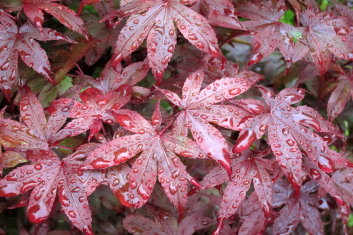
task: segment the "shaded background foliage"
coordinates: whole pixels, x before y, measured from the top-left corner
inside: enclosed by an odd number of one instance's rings
[[[164,16],[165,22],[156,22],[176,31],[166,39],[155,37],[161,41],[168,40],[174,45],[161,53],[148,35],[158,32],[153,22],[148,30],[139,28],[140,38],[133,38],[128,32],[137,24],[126,18],[132,15],[141,20],[153,1],[89,1],[67,0],[56,3],[44,0],[22,1],[2,0],[0,4],[2,24],[9,18],[16,22],[11,27],[30,27],[31,36],[20,36],[32,44],[36,38],[36,56],[27,59],[20,52],[25,47],[23,41],[18,41],[18,74],[10,89],[3,73],[11,70],[2,63],[1,104],[1,148],[0,168],[6,177],[12,170],[38,160],[37,153],[23,151],[25,143],[6,141],[4,119],[24,120],[24,111],[20,108],[26,101],[43,107],[48,117],[58,115],[64,128],[50,135],[53,141],[50,146],[60,161],[74,157],[77,150],[88,149],[92,154],[72,161],[85,162],[86,169],[110,167],[92,188],[100,185],[93,194],[86,192],[93,219],[93,231],[98,234],[210,234],[215,231],[221,234],[278,234],[291,233],[336,234],[353,233],[353,215],[345,210],[345,205],[352,206],[353,172],[351,168],[353,141],[353,116],[352,112],[353,84],[352,60],[353,56],[353,1],[306,0],[264,1],[252,4],[248,1],[181,1],[184,5],[175,7],[197,14],[191,27],[198,25],[205,32],[195,35],[187,32],[174,13]],[[139,126],[164,132],[188,121],[175,120],[178,114],[188,109],[187,105],[179,104],[172,92],[178,94],[195,86],[191,80],[201,80],[202,88],[219,86],[218,80],[227,92],[230,86],[217,79],[232,77],[237,83],[248,82],[241,92],[224,96],[219,103],[215,97],[204,106],[221,107],[238,107],[243,119],[234,118],[234,124],[208,120],[205,125],[217,146],[226,146],[232,161],[198,139],[201,134],[192,129],[182,140],[199,151],[197,159],[191,159],[185,151],[174,150],[173,154],[181,157],[177,166],[191,183],[185,182],[190,198],[176,200],[160,179],[147,197],[139,196],[137,204],[126,199],[133,190],[125,181],[114,185],[110,180],[120,174],[127,175],[143,153],[127,154],[128,164],[123,164],[127,159],[112,160],[103,167],[93,163],[96,159],[93,153],[104,152],[109,141],[127,140],[131,133],[140,134],[133,125],[124,123],[123,114],[134,118]],[[287,107],[296,102],[313,108],[304,110],[304,126],[317,134],[310,141],[318,152],[323,145],[329,157],[314,166],[308,159],[307,148],[302,147],[298,154],[304,163],[295,164],[288,170],[279,167],[275,160],[281,164],[281,156],[274,145],[282,140],[271,139],[270,134],[258,136],[246,135],[251,118],[255,119],[271,106],[272,97],[266,97],[271,91],[281,94],[285,88],[303,88],[308,91],[305,98],[301,90],[288,90],[288,96],[295,97],[287,104],[279,95],[276,99]],[[0,199],[0,234],[80,234],[80,230],[90,234],[90,229],[85,230],[86,222],[76,225],[62,206],[64,200],[54,200],[49,219],[33,225],[25,218],[30,190],[19,196]],[[264,176],[272,184],[262,193],[257,186]],[[167,131],[161,141],[171,138],[180,139],[183,134]],[[45,11],[42,23],[35,15],[38,8]],[[229,180],[227,173],[234,179],[238,173],[249,181]],[[3,38],[10,36],[7,27],[2,27],[0,33]],[[223,194],[237,200],[235,204],[226,203]],[[44,28],[54,29],[58,32],[49,37]],[[192,38],[201,36],[206,38],[202,45]],[[273,199],[268,207],[260,196]],[[196,74],[189,75],[196,71],[204,74],[203,82]],[[245,147],[239,142],[248,138],[252,139]],[[86,105],[92,107],[91,113],[83,111]],[[206,111],[189,100],[201,113]],[[326,159],[331,158],[344,160],[332,163]],[[295,176],[290,174],[296,167],[300,169]],[[258,112],[249,103],[264,109]],[[33,12],[22,7],[27,5],[34,8]],[[325,175],[330,176],[330,182],[323,180]],[[105,105],[109,101],[115,101],[113,106]],[[265,86],[259,90],[254,83]],[[89,142],[98,144],[91,149]],[[125,110],[137,111],[140,116]],[[94,103],[106,102],[102,107]],[[67,104],[71,105],[69,110],[64,111]],[[334,125],[323,119],[320,115],[331,121]],[[114,148],[111,154],[122,149]],[[126,206],[143,206],[135,209]],[[118,37],[126,33],[128,38]],[[271,129],[270,121],[265,127]]]

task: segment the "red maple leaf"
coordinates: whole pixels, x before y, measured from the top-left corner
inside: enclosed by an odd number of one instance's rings
[[[307,106],[292,107],[291,105],[298,102],[304,98],[304,90],[300,89],[292,89],[288,88],[281,91],[277,96],[271,91],[264,87],[259,88],[266,103],[261,107],[258,102],[256,104],[258,108],[254,110],[253,115],[244,116],[240,127],[241,131],[238,139],[233,149],[233,152],[240,152],[250,147],[253,141],[262,137],[268,129],[268,141],[277,160],[280,166],[287,176],[291,183],[297,187],[299,187],[301,181],[302,171],[302,157],[303,153],[314,163],[327,173],[333,172],[335,168],[344,167],[351,164],[341,154],[331,150],[326,141],[318,135],[310,130],[311,128],[317,132],[336,134],[340,133],[335,126],[322,118],[318,112]],[[243,106],[249,106],[253,105],[248,100],[243,102]]]
[[[254,44],[253,55],[249,62],[250,65],[257,63],[264,57],[268,56],[278,48],[289,65],[303,58],[308,51],[308,49],[300,39],[301,39],[304,33],[303,28],[293,26],[279,22],[286,9],[284,0],[275,1],[266,0],[264,1],[247,1],[243,4],[239,5],[236,10],[238,15],[251,20],[249,21],[242,22],[242,25],[255,33],[253,44]]]
[[[232,1],[228,0],[219,0],[215,1],[211,0],[191,0],[189,4],[197,4],[193,7],[197,9],[205,15],[209,23],[212,25],[235,29],[244,29],[244,28],[239,21],[234,8]],[[185,5],[188,4],[187,1],[183,1]]]
[[[42,41],[55,40],[64,40],[73,43],[74,41],[52,29],[43,28],[43,32],[41,34],[31,23],[27,22],[19,28],[18,27],[12,17],[0,11],[0,49],[1,53],[0,64],[0,88],[9,101],[10,98],[12,87],[16,82],[18,78],[18,57],[20,56],[23,62],[50,81],[54,82],[51,77],[50,64],[46,52],[41,47],[39,43],[34,40]]]
[[[84,27],[84,23],[80,17],[74,11],[67,7],[63,5],[56,3],[60,0],[22,0],[22,4],[23,4],[22,8],[24,12],[30,21],[34,23],[38,28],[40,32],[43,32],[43,24],[44,16],[43,11],[44,11],[52,15],[60,22],[68,28],[83,35],[86,35],[86,31]]]
[[[240,223],[238,226],[238,235],[259,234],[263,234],[265,230],[267,223],[270,221],[271,217],[266,216],[262,208],[261,207],[261,203],[257,195],[254,191],[247,199],[243,201],[239,209],[239,215]]]
[[[313,62],[318,70],[323,75],[327,71],[332,61],[334,55],[340,59],[349,60],[353,58],[352,54],[353,50],[353,32],[349,24],[345,18],[333,15],[333,13],[323,12],[316,13],[313,9],[308,9],[301,14],[300,20],[305,28],[305,36],[309,49],[308,60]]]
[[[195,140],[200,147],[209,157],[215,160],[225,167],[228,173],[231,175],[230,162],[227,143],[218,129],[209,123],[212,123],[233,130],[238,130],[239,114],[242,111],[231,105],[216,104],[223,101],[228,100],[245,92],[256,82],[262,79],[261,75],[248,71],[244,71],[233,77],[223,78],[215,81],[200,91],[204,75],[202,71],[197,71],[189,76],[184,83],[182,99],[175,93],[165,90],[160,89],[170,102],[182,109],[178,114],[175,122],[178,127],[178,133],[183,136],[187,136],[189,128]]]
[[[197,146],[195,142],[188,138],[183,136],[178,136],[174,129],[167,133],[165,128],[161,128],[162,119],[158,102],[150,123],[136,112],[128,110],[117,110],[114,115],[117,122],[129,131],[136,133],[133,135],[119,137],[101,146],[91,153],[87,159],[86,164],[86,169],[100,169],[118,165],[141,153],[141,155],[136,159],[128,176],[129,184],[129,197],[122,203],[127,206],[139,207],[143,205],[149,198],[156,182],[157,177],[170,201],[176,207],[182,212],[187,202],[187,197],[188,181],[196,185],[198,185],[194,179],[186,172],[186,168],[177,155],[193,158],[205,158],[204,154]]]
[[[123,221],[124,228],[133,233],[137,230],[143,235],[155,234],[164,235],[191,235],[199,230],[210,226],[213,222],[209,215],[212,207],[212,201],[208,195],[198,194],[189,197],[188,206],[184,216],[179,220],[174,216],[172,212],[164,210],[160,208],[149,205],[144,208],[147,213],[141,214],[138,213],[126,216]],[[204,197],[211,201],[208,203],[205,202]]]
[[[245,198],[246,194],[253,182],[255,190],[264,211],[267,217],[271,215],[272,189],[272,179],[269,172],[273,172],[273,166],[272,168],[273,161],[265,158],[270,152],[268,149],[261,152],[255,152],[251,150],[245,150],[240,154],[234,155],[231,160],[232,174],[229,182],[227,173],[223,168],[217,167],[211,170],[200,183],[201,186],[205,188],[211,188],[219,185],[228,182],[226,189],[224,190],[224,194],[220,205],[220,209],[218,214],[219,222],[217,227],[218,231],[223,225],[224,220],[235,214],[238,209]]]
[[[278,217],[274,220],[273,231],[276,234],[292,233],[300,222],[308,233],[312,234],[324,234],[320,211],[318,209],[318,200],[317,196],[312,194],[313,192],[317,191],[318,186],[314,181],[310,181],[304,184],[300,191],[299,195],[291,194],[292,191],[289,184],[279,181],[280,183],[275,184],[274,189],[275,194],[274,195],[275,207],[286,205],[280,210]]]
[[[65,123],[69,114],[69,110],[70,105],[68,102],[64,102],[61,108],[51,115],[47,120],[43,109],[37,98],[29,89],[25,89],[22,93],[23,96],[20,103],[20,114],[21,122],[8,119],[0,118],[0,141],[3,146],[9,148],[15,148],[19,150],[48,150],[59,141],[69,136],[80,134],[78,133],[68,132],[66,128],[61,129]]]
[[[85,90],[79,94],[80,102],[73,99],[65,98],[57,100],[51,107],[51,110],[56,110],[60,109],[63,103],[73,102],[69,116],[74,119],[67,124],[64,131],[62,131],[62,139],[70,135],[76,135],[84,132],[90,129],[89,140],[97,133],[100,131],[103,126],[103,122],[110,124],[114,123],[114,118],[111,113],[119,109],[130,101],[131,93],[131,87],[127,85],[121,85],[116,89],[112,89],[115,87],[109,87],[106,93],[99,89],[93,87]],[[102,87],[106,88],[105,80],[101,85]],[[107,84],[112,80],[108,80],[107,76]],[[100,83],[99,79],[96,83]]]
[[[147,47],[149,63],[153,73],[157,78],[161,78],[171,58],[177,43],[177,33],[174,24],[174,22],[179,30],[188,41],[199,49],[215,56],[219,54],[219,50],[217,42],[217,38],[213,29],[204,17],[183,4],[181,0],[170,0],[166,1],[160,0],[134,0],[121,5],[117,15],[124,16],[130,16],[120,34],[116,43],[114,52],[113,65],[118,64],[121,60],[129,55],[137,49],[143,42],[147,36]]]
[[[101,172],[97,171],[83,171],[80,169],[82,162],[82,158],[96,147],[96,144],[87,144],[79,147],[76,152],[62,160],[54,153],[50,151],[34,151],[32,154],[36,156],[30,165],[26,165],[16,168],[4,177],[0,182],[0,197],[10,197],[25,193],[32,189],[27,210],[27,215],[30,221],[34,223],[41,223],[47,219],[55,202],[57,191],[62,209],[74,226],[87,234],[92,234],[91,227],[92,220],[87,197],[91,194],[101,182],[103,178]]]
[[[343,110],[345,106],[349,99],[353,99],[353,71],[349,72],[351,73],[345,74],[341,74],[338,78],[338,80],[335,88],[332,92],[328,101],[327,107],[327,111],[329,119],[332,120],[336,118]]]
[[[148,63],[147,59],[146,61],[133,63],[124,68],[119,64],[113,67],[109,61],[105,66],[102,72],[100,77],[98,79],[94,79],[90,77],[86,78],[87,83],[93,87],[98,89],[106,93],[108,93],[117,89],[121,86],[125,84],[131,86],[133,86],[145,78],[149,70]]]

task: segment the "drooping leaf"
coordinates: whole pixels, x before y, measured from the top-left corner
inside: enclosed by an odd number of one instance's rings
[[[37,72],[44,76],[48,80],[53,82],[50,68],[50,64],[46,52],[42,49],[40,45],[36,40],[42,41],[55,40],[64,40],[73,43],[72,40],[52,29],[43,28],[43,32],[42,33],[30,23],[28,22],[18,28],[15,21],[6,14],[0,11],[0,51],[1,55],[0,60],[0,88],[8,100],[10,100],[12,87],[15,85],[18,79],[18,57],[21,57],[22,61],[28,66],[32,68]]]
[[[81,18],[77,16],[75,12],[69,8],[63,5],[56,3],[59,0],[22,0],[23,5],[22,8],[23,11],[33,24],[37,26],[40,32],[43,32],[43,26],[44,16],[43,11],[44,11],[52,15],[60,22],[68,28],[83,35],[86,35],[86,30],[84,27],[84,23]]]

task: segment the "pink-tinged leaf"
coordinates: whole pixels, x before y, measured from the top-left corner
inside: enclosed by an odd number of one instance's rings
[[[213,56],[217,56],[220,52],[218,46],[218,41],[214,31],[212,27],[211,27],[206,19],[189,8],[181,4],[174,0],[171,4],[171,9],[172,9],[171,13],[170,13],[175,20],[178,28],[185,38],[193,45],[199,49]]]
[[[227,28],[237,29],[241,29],[244,30],[244,28],[239,21],[237,15],[235,14],[235,10],[232,1],[228,0],[213,1],[211,0],[203,0],[204,3],[207,7],[207,19],[210,24]]]
[[[311,9],[308,9],[301,14],[301,22],[308,32],[306,38],[311,49],[309,53],[308,60],[313,62],[320,73],[323,74],[327,71],[332,60],[332,54],[341,59],[347,60],[351,57],[349,55],[353,50],[353,35],[349,25],[345,18],[337,16],[335,16],[331,13],[326,12],[316,13]]]
[[[133,111],[125,109],[123,109],[113,113],[115,120],[122,126],[126,129],[134,133],[142,134],[146,133],[150,134],[154,134],[156,132],[155,131],[152,125],[140,115],[137,113]]]
[[[197,145],[194,142],[186,137],[179,139],[175,131],[166,132],[160,128],[162,119],[156,116],[160,116],[158,104],[152,118],[152,123],[158,120],[158,124],[153,126],[138,113],[128,110],[120,110],[114,114],[118,123],[128,130],[138,134],[127,136],[119,137],[99,147],[90,154],[86,160],[85,165],[85,169],[100,169],[118,165],[141,153],[134,162],[128,177],[128,182],[127,186],[117,186],[122,188],[118,194],[120,200],[122,200],[124,205],[135,207],[142,207],[150,197],[156,181],[156,175],[167,196],[174,206],[181,212],[183,211],[187,202],[187,191],[189,182],[198,185],[196,181],[186,172],[186,169],[176,154],[187,157],[194,158],[205,158],[204,154],[196,149],[189,149]]]
[[[224,101],[235,97],[245,92],[246,91],[257,82],[261,80],[262,76],[256,73],[249,71],[244,71],[231,78],[223,78],[216,81],[212,83],[200,92],[197,96],[193,98],[193,102],[189,104],[191,108],[198,108],[201,106],[206,106]]]
[[[155,24],[149,33],[147,38],[147,42],[148,56],[149,64],[155,77],[162,77],[164,69],[166,69],[175,49],[177,42],[177,36],[176,31],[172,17],[168,8],[162,8],[160,12],[155,19],[156,23]]]
[[[139,199],[137,196],[137,190],[133,191],[129,186],[129,182],[127,177],[131,170],[131,169],[128,164],[121,164],[118,166],[110,167],[107,172],[107,173],[106,177],[110,188],[113,192],[116,197],[124,206],[131,207],[137,204]],[[129,196],[134,195],[133,199]]]
[[[249,64],[254,64],[260,61],[264,57],[268,56],[278,48],[289,65],[303,58],[309,49],[301,40],[303,37],[304,32],[303,28],[295,27],[279,22],[286,9],[284,0],[274,2],[269,0],[264,1],[247,1],[237,7],[237,15],[250,19],[250,21],[242,22],[243,26],[255,32],[253,54]]]
[[[43,181],[39,179],[38,184],[31,193],[27,209],[27,216],[29,220],[33,223],[41,223],[47,220],[53,206],[56,196],[57,188],[57,184],[59,180],[58,175],[61,173],[59,169],[53,170],[55,171],[50,171],[50,169],[45,169],[49,172],[41,172],[42,175],[39,177],[48,177],[50,180]],[[38,164],[34,166],[34,170],[38,169],[41,163],[36,163]],[[58,162],[54,162],[54,164],[58,164]],[[58,166],[53,166],[56,168]]]
[[[170,91],[162,89],[159,88],[158,90],[165,95],[168,100],[173,104],[177,106],[183,106],[182,101],[177,94],[174,93]]]
[[[134,163],[128,176],[129,182],[129,190],[137,193],[132,194],[138,196],[138,201],[132,206],[136,207],[140,207],[145,204],[150,197],[157,180],[156,174],[157,170],[157,162],[154,158],[155,151],[159,149],[153,150],[151,149],[161,147],[152,142],[150,145],[151,151],[144,151],[138,159]],[[128,201],[130,205],[133,203]],[[130,199],[133,200],[135,199]]]
[[[137,50],[147,36],[147,47],[149,63],[156,78],[161,79],[175,49],[177,34],[174,24],[175,23],[179,30],[188,41],[200,50],[215,56],[220,53],[218,46],[217,38],[213,29],[204,17],[183,4],[178,0],[173,0],[168,2],[164,2],[160,0],[156,1],[142,1],[135,0],[123,5],[117,14],[124,17],[131,15],[127,21],[119,36],[114,50],[114,54],[112,62],[113,66],[117,65],[121,60]]]
[[[4,179],[0,180],[0,196],[5,197],[14,196],[25,193],[33,188],[29,200],[27,211],[27,215],[30,221],[37,223],[41,223],[46,220],[53,206],[56,196],[57,189],[59,196],[59,200],[63,210],[75,227],[88,234],[91,233],[91,224],[92,220],[87,198],[103,180],[103,176],[101,172],[97,171],[83,171],[80,169],[81,165],[81,160],[86,157],[87,153],[93,150],[97,146],[94,144],[87,144],[79,147],[76,152],[67,157],[62,161],[52,152],[34,152],[35,155],[41,154],[42,159],[29,165],[22,166],[10,172]]]
[[[279,165],[285,173],[289,180],[298,191],[301,184],[303,174],[302,169],[302,161],[303,155],[312,162],[316,162],[320,168],[327,172],[331,172],[336,168],[341,168],[350,164],[341,154],[330,149],[327,142],[317,134],[309,129],[329,134],[340,135],[336,127],[332,124],[322,118],[318,112],[309,107],[305,106],[291,107],[291,105],[303,99],[304,91],[299,89],[286,89],[282,91],[276,96],[268,89],[261,87],[261,91],[268,107],[264,104],[261,113],[256,112],[247,114],[243,118],[243,122],[240,126],[241,131],[238,139],[233,149],[233,152],[240,152],[249,147],[254,140],[262,137],[268,128],[268,141]],[[242,101],[236,105],[241,105]]]
[[[47,160],[49,161],[44,161],[31,165],[27,165],[19,167],[12,171],[1,180],[0,181],[0,197],[9,197],[18,195],[22,194],[35,187],[41,184],[41,180],[49,171],[53,180],[59,172],[58,167],[58,162],[54,162]],[[45,182],[42,183],[45,184]]]
[[[153,26],[155,22],[154,22],[160,10],[160,6],[155,6],[145,13],[130,16],[126,23],[126,24],[119,34],[118,39],[116,43],[114,51],[115,55],[113,58],[112,65],[114,66],[118,64],[121,60],[129,55],[139,47],[142,43]]]
[[[147,60],[131,64],[124,68],[119,63],[117,66],[113,67],[110,62],[107,63],[103,70],[101,75],[98,79],[88,78],[87,81],[92,87],[97,88],[101,90],[106,93],[108,93],[117,89],[121,86],[125,84],[131,86],[135,85],[143,79],[144,79],[148,72],[149,71],[148,62]]]
[[[257,196],[256,193],[252,193],[248,198],[249,199],[244,200],[239,209],[239,214],[241,223],[238,232],[239,230],[239,235],[258,234],[263,234],[268,221],[269,221],[269,218],[265,215]]]
[[[194,101],[194,98],[199,94],[203,81],[204,77],[204,73],[201,71],[196,71],[186,78],[182,91],[182,100],[183,106],[186,106]]]
[[[0,35],[2,35],[0,41],[1,54],[2,54],[0,61],[0,88],[4,93],[8,99],[11,97],[11,92],[12,86],[16,83],[18,76],[18,57],[20,57],[26,64],[37,72],[43,75],[48,80],[53,82],[51,79],[50,65],[46,53],[35,40],[43,41],[50,40],[65,40],[72,42],[66,37],[53,30],[46,29],[44,37],[39,31],[39,30],[29,23],[25,23],[22,27],[18,28],[15,22],[7,14],[2,13],[0,14],[1,24]]]
[[[220,131],[200,118],[194,116],[188,113],[187,116],[187,121],[185,121],[185,125],[189,126],[189,127],[196,142],[204,151],[208,157],[214,159],[226,169],[230,175],[231,170],[229,165],[230,163],[230,156],[228,152],[228,146]]]
[[[81,102],[73,101],[71,100],[73,103],[72,107],[70,111],[70,117],[75,119],[66,125],[65,129],[61,130],[56,137],[64,138],[68,136],[76,135],[84,132],[90,129],[90,134],[89,139],[101,130],[103,121],[109,124],[114,124],[114,118],[113,113],[130,101],[131,93],[131,87],[127,85],[123,85],[116,89],[117,90],[112,90],[105,94],[103,91],[96,88],[87,88],[84,92],[80,93]],[[57,106],[61,107],[61,104],[57,104]]]
[[[84,27],[84,23],[81,18],[77,16],[75,12],[67,7],[56,3],[52,0],[25,0],[23,6],[23,10],[26,15],[38,28],[42,33],[43,29],[42,25],[44,17],[43,16],[43,11],[44,11],[52,15],[56,18],[64,25],[70,29],[79,33],[86,36],[86,31]]]
[[[236,75],[232,78],[222,78],[212,83],[199,92],[204,76],[199,70],[189,76],[184,85],[183,90],[182,101],[176,94],[169,91],[161,90],[165,95],[169,101],[183,109],[178,115],[174,125],[183,136],[187,135],[186,128],[190,129],[193,136],[197,144],[201,147],[208,157],[213,159],[226,168],[230,175],[228,146],[226,141],[218,129],[208,123],[211,122],[226,127],[231,127],[231,129],[237,130],[242,118],[237,112],[237,108],[223,105],[213,105],[215,104],[230,99],[243,93],[251,87],[255,82],[259,81],[262,77],[254,72],[246,71]],[[247,113],[241,110],[238,112]],[[230,112],[235,114],[229,115]]]
[[[290,182],[297,187],[301,184],[302,168],[302,160],[301,162],[302,154],[299,148],[298,144],[295,139],[290,133],[286,126],[278,124],[273,124],[269,126],[268,134],[269,142],[271,143],[271,147],[279,165],[289,178],[291,178]]]
[[[269,154],[268,150],[260,152],[255,152],[250,150],[246,150],[240,155],[234,155],[231,161],[232,172],[230,180],[225,190],[220,206],[219,217],[221,221],[231,216],[236,213],[245,197],[253,181],[256,193],[260,199],[262,205],[261,207],[266,214],[269,215],[271,210],[270,207],[272,200],[272,180],[267,170],[272,170],[273,160],[268,160],[263,158]],[[227,173],[220,167],[216,167],[208,173],[200,184],[202,187],[209,188],[222,184],[228,181]]]
[[[45,115],[42,107],[37,98],[33,93],[28,90],[30,89],[27,89],[22,93],[23,97],[20,103],[21,117],[21,121],[25,123],[29,128],[33,130],[34,134],[42,139],[46,139],[46,134],[44,130],[44,129],[46,125],[47,124]]]
[[[1,144],[5,147],[9,147],[21,149],[48,149],[48,143],[44,140],[34,134],[31,129],[21,123],[14,121],[6,119],[0,119],[0,140]]]

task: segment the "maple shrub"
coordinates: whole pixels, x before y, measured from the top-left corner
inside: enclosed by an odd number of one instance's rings
[[[353,101],[353,0],[64,0],[0,0],[0,234],[108,234],[177,235],[208,234],[218,235],[297,234],[353,234]]]

